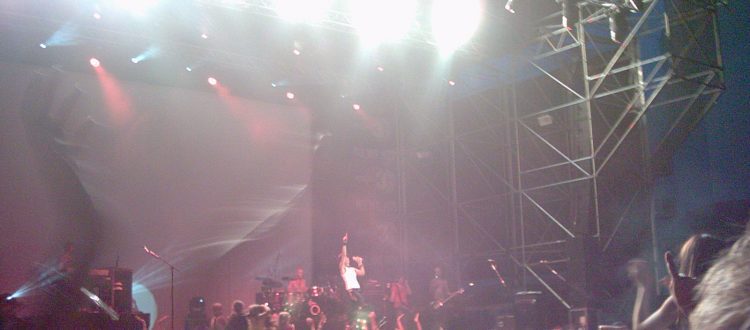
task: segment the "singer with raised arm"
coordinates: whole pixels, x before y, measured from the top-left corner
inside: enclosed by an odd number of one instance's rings
[[[364,304],[364,299],[361,293],[361,287],[356,277],[365,275],[365,268],[363,262],[363,258],[358,256],[354,256],[350,259],[356,264],[356,267],[351,267],[349,258],[347,253],[348,233],[343,236],[339,264],[339,268],[340,274],[344,282],[345,288],[352,303],[357,308],[361,308]]]

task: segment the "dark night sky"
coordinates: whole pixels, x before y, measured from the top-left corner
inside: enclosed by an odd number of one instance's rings
[[[657,184],[657,199],[672,199],[676,208],[676,221],[672,222],[661,229],[662,246],[676,245],[691,233],[699,228],[709,229],[718,225],[713,218],[708,218],[708,223],[701,223],[696,227],[696,216],[710,214],[715,203],[742,201],[746,204],[750,197],[750,102],[748,96],[750,85],[747,74],[750,64],[748,60],[750,25],[748,18],[750,14],[750,5],[749,1],[735,0],[727,7],[722,7],[719,12],[721,45],[724,67],[725,81],[727,88],[716,105],[690,134],[673,159],[673,172],[671,176],[660,179]]]

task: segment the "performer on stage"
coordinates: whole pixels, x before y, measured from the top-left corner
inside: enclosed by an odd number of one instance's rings
[[[298,267],[296,270],[294,279],[290,280],[287,286],[287,303],[293,304],[298,303],[303,301],[305,297],[305,294],[308,290],[304,276],[304,270],[302,267]]]
[[[446,326],[446,317],[444,311],[438,311],[436,307],[441,306],[448,298],[451,294],[448,285],[448,281],[442,277],[443,275],[442,269],[439,265],[434,268],[434,276],[431,280],[429,286],[430,295],[433,300],[432,305],[434,313],[433,314],[434,329],[444,330]]]
[[[353,256],[352,260],[356,263],[356,267],[351,267],[349,258],[347,252],[348,234],[345,234],[342,239],[342,246],[339,265],[340,274],[344,282],[346,290],[354,305],[361,308],[364,304],[364,299],[361,293],[361,288],[356,276],[365,276],[365,270],[362,257],[357,256]]]
[[[411,289],[408,282],[402,274],[397,282],[390,283],[390,294],[388,299],[391,304],[398,314],[404,314],[410,310],[409,301],[409,297],[412,293]]]
[[[396,317],[396,329],[401,330],[405,329],[403,319],[407,313],[411,312],[411,308],[409,304],[409,297],[412,293],[411,289],[408,282],[402,274],[397,282],[390,283],[390,293],[388,300],[392,304]],[[415,317],[415,322],[418,322],[418,314]]]
[[[434,269],[434,277],[431,279],[429,287],[431,297],[432,297],[434,302],[443,302],[450,296],[450,292],[447,280],[442,277],[443,274],[441,266],[436,266]]]

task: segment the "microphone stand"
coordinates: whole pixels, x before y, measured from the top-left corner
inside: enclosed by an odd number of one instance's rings
[[[170,320],[171,330],[175,330],[174,325],[175,320],[174,315],[174,273],[177,268],[165,260],[160,256],[151,250],[148,249],[147,246],[143,246],[146,253],[150,255],[156,259],[162,262],[170,268],[171,277],[170,282],[170,291],[171,309],[170,314],[171,322]]]
[[[507,287],[507,286],[503,278],[500,274],[497,268],[496,261],[492,259],[488,259],[488,263],[489,262],[492,269],[495,273],[502,287]]]

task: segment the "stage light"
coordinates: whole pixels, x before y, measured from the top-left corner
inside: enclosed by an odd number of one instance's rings
[[[271,86],[275,88],[276,86],[277,88],[277,84],[275,83],[271,83]]]
[[[202,33],[201,36],[202,39],[208,39],[208,35],[206,33]]]
[[[295,23],[314,23],[322,21],[326,16],[333,2],[332,0],[276,0],[272,2],[272,7],[279,17],[287,21]]]
[[[191,72],[192,72],[193,69],[189,66],[186,66],[185,69],[186,71]]]
[[[132,58],[131,57],[131,62],[136,64],[142,61],[152,58],[156,56],[160,53],[160,49],[156,46],[152,46],[147,49],[138,55]]]
[[[562,25],[568,29],[572,29],[575,24],[579,22],[579,13],[577,4],[579,0],[561,0],[562,12],[563,10]]]
[[[286,98],[292,100],[290,99],[294,99],[295,98],[295,94],[291,92],[287,92],[286,94]]]
[[[411,29],[415,21],[417,2],[416,0],[390,0],[376,1],[361,0],[352,2],[352,21],[353,25],[357,31],[361,41],[368,47],[376,45],[380,43],[397,41],[406,35]]]
[[[100,20],[102,17],[100,13],[98,12],[94,12],[92,15],[93,18],[97,20]]]
[[[293,52],[294,55],[300,55],[301,53],[298,49],[294,49]]]
[[[67,22],[55,31],[48,39],[43,42],[46,47],[61,46],[65,46],[77,44],[80,40],[79,35],[79,26],[71,22]]]
[[[89,62],[91,66],[96,68],[100,67],[100,61],[96,58],[92,58],[94,57],[90,58]]]
[[[213,86],[217,85],[218,81],[213,77],[209,77],[207,80],[208,83]]]
[[[39,46],[41,48],[46,49],[47,47],[48,46],[44,43],[40,43]]]
[[[513,1],[515,0],[508,0],[506,3],[505,7],[504,7],[507,11],[511,13],[515,13],[515,10],[513,8]]]
[[[479,0],[456,1],[448,0],[438,0],[433,3],[432,14],[432,29],[433,37],[437,43],[441,53],[445,55],[449,54],[469,40],[478,27],[482,17],[482,9]]]
[[[158,310],[155,298],[149,289],[144,285],[138,282],[138,280],[134,279],[132,285],[132,297],[139,310],[140,310],[151,315],[158,315]]]
[[[378,71],[383,72],[384,70],[384,68],[382,66],[378,66],[377,69]]]
[[[451,86],[455,86],[456,83],[454,82],[456,81],[450,80],[449,79],[448,84]]]
[[[361,109],[360,105],[358,104],[353,104],[352,108],[355,110],[357,110],[357,111]]]

